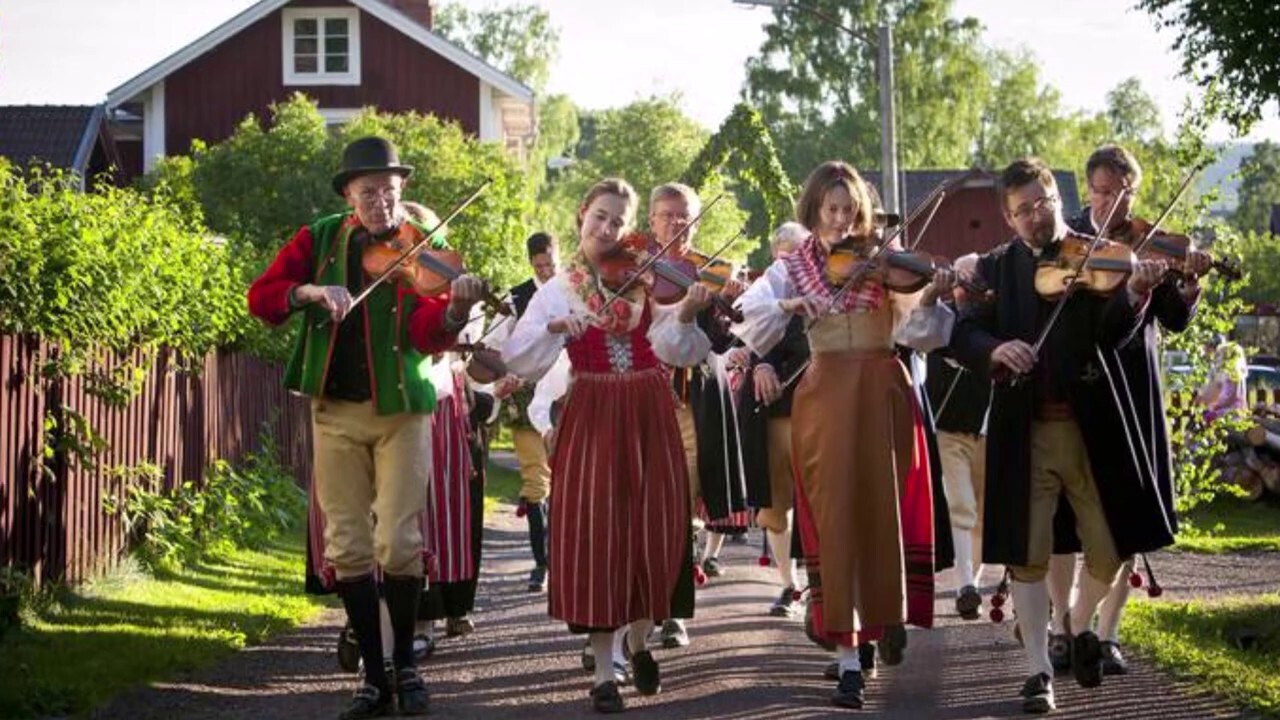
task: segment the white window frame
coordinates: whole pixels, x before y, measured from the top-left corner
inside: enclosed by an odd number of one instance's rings
[[[351,121],[361,112],[361,108],[319,108],[318,112],[325,120],[327,126],[343,125]]]
[[[288,86],[345,85],[360,85],[361,79],[360,11],[353,7],[308,7],[304,8],[286,8],[282,10],[282,58],[283,84]],[[323,34],[317,36],[321,43],[317,66],[320,70],[315,73],[299,73],[294,71],[294,22],[299,19],[314,19],[321,34],[326,19],[346,19],[348,24],[348,71],[344,73],[324,72]]]

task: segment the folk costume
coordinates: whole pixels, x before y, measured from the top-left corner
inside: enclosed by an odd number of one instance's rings
[[[1141,475],[1128,474],[1117,477],[1130,482],[1111,482],[1109,477],[1098,484],[1099,495],[1119,556],[1126,560],[1099,612],[1098,634],[1104,645],[1104,671],[1117,675],[1125,670],[1119,651],[1118,629],[1121,612],[1129,594],[1128,575],[1133,571],[1133,555],[1153,551],[1172,544],[1178,528],[1172,465],[1162,382],[1159,367],[1159,339],[1161,330],[1178,333],[1186,329],[1194,317],[1200,293],[1199,284],[1184,284],[1172,275],[1153,290],[1137,335],[1130,342],[1100,355],[1106,383],[1118,400],[1125,434],[1111,439],[1123,443],[1137,456],[1145,472]],[[1054,551],[1048,585],[1054,601],[1053,633],[1063,637],[1069,635],[1064,615],[1058,608],[1065,608],[1074,582],[1076,567],[1075,556],[1082,548],[1075,529],[1076,519],[1069,501],[1059,503],[1054,524]],[[1088,235],[1098,232],[1088,206],[1067,223],[1072,230]],[[1140,477],[1154,477],[1154,482],[1142,485],[1131,482]],[[1132,244],[1140,238],[1120,238]]]
[[[810,358],[803,316],[794,316],[788,322],[782,339],[763,356],[752,355],[751,367],[746,372],[737,393],[739,426],[749,503],[757,509],[755,523],[765,530],[771,557],[778,566],[783,589],[777,601],[771,606],[770,615],[789,616],[798,611],[794,593],[797,588],[795,577],[795,562],[792,556],[795,482],[793,467],[791,428],[791,411],[797,382],[787,385],[779,399],[762,409],[755,399],[754,376],[764,364],[771,368],[780,382],[784,382]]]
[[[1114,579],[1122,562],[1100,496],[1100,481],[1146,487],[1152,482],[1138,456],[1128,446],[1122,413],[1106,376],[1104,357],[1129,341],[1141,326],[1147,298],[1133,297],[1126,287],[1108,297],[1083,291],[1071,295],[1041,350],[1033,374],[1018,384],[996,382],[993,388],[988,425],[986,483],[982,550],[984,562],[1008,564],[1014,579],[1011,587],[1019,625],[1033,671],[1023,698],[1048,697],[1052,708],[1051,680],[1054,673],[1047,649],[1048,596],[1043,584],[1053,543],[1053,519],[1061,492],[1067,495],[1076,514],[1076,528],[1084,547],[1086,573],[1073,615],[1083,610],[1089,618]],[[1016,238],[979,258],[975,274],[997,295],[995,302],[966,305],[952,337],[951,350],[962,363],[976,372],[989,371],[992,352],[1003,343],[1016,338],[1032,344],[1052,313],[1055,303],[1036,294],[1034,282],[1039,256],[1051,258],[1060,250],[1060,239],[1039,250]],[[1076,678],[1083,684],[1096,684],[1100,651],[1091,632],[1075,636]]]
[[[530,547],[535,563],[529,579],[529,587],[531,591],[544,589],[548,564],[547,555],[551,469],[543,437],[534,426],[529,414],[529,407],[533,399],[535,389],[532,384],[525,384],[512,393],[503,404],[502,420],[511,429],[515,453],[522,481],[517,512],[525,516],[528,526]],[[486,340],[486,345],[500,349],[518,318],[523,315],[540,284],[535,276],[512,288],[510,292],[511,303],[516,312],[515,318],[503,317],[496,320],[500,324]]]
[[[365,246],[375,240],[353,212],[323,217],[300,229],[248,291],[249,310],[267,323],[279,326],[299,309],[304,322],[284,374],[288,389],[311,397],[315,496],[324,520],[324,559],[333,569],[333,580],[359,641],[367,678],[348,712],[373,712],[391,705],[391,680],[383,669],[376,568],[382,568],[385,597],[395,637],[393,653],[396,690],[402,712],[425,712],[428,694],[414,668],[413,645],[414,619],[424,576],[422,514],[426,506],[426,479],[431,471],[431,413],[435,406],[435,391],[424,377],[428,355],[454,345],[457,329],[447,326],[448,293],[427,298],[400,281],[383,283],[341,322],[335,323],[320,306],[298,307],[294,292],[299,285],[344,286],[355,296],[369,280],[360,263]],[[378,138],[364,138],[349,144],[333,186],[340,194],[350,180],[363,174],[388,172],[409,175],[390,144]],[[427,230],[406,220],[412,230],[423,235]],[[433,238],[434,245],[443,246],[443,238]]]
[[[560,512],[551,532],[549,614],[578,631],[607,631],[638,620],[661,620],[670,616],[672,591],[688,552],[688,480],[666,366],[688,367],[700,361],[710,349],[710,341],[696,325],[679,323],[676,308],[657,305],[639,285],[607,308],[601,321],[573,340],[547,331],[547,323],[554,318],[596,312],[605,302],[592,267],[581,257],[537,291],[502,350],[509,370],[527,381],[535,381],[551,368],[564,348],[572,366],[572,387],[559,420],[551,466]]]
[[[813,360],[795,392],[792,408],[792,445],[798,481],[795,499],[810,588],[815,634],[826,643],[852,648],[856,632],[911,622],[926,628],[932,624],[933,588],[933,512],[925,439],[911,380],[894,350],[895,342],[925,350],[938,346],[949,334],[952,317],[944,307],[916,308],[917,295],[896,295],[874,280],[843,294],[830,315],[819,318],[807,331]],[[746,320],[732,329],[754,353],[765,355],[782,339],[791,319],[778,302],[804,293],[831,301],[837,292],[825,274],[827,251],[817,236],[811,235],[792,253],[774,262],[738,302]]]

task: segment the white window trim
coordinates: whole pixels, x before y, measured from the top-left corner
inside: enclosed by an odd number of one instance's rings
[[[361,112],[361,108],[319,108],[317,112],[325,119],[326,125],[342,125],[351,121]]]
[[[283,84],[287,86],[347,85],[360,85],[361,79],[360,11],[353,7],[308,7],[304,8],[286,8],[282,10],[282,62]],[[318,26],[322,28],[324,19],[347,18],[349,31],[348,46],[348,73],[298,73],[294,72],[294,21],[298,19],[316,19]],[[318,67],[323,67],[324,58],[322,47]]]

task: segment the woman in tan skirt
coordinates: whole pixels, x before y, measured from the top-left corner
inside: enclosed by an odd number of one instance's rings
[[[927,459],[920,416],[908,373],[893,350],[896,343],[927,351],[947,343],[954,318],[944,305],[919,306],[919,294],[892,293],[875,275],[839,295],[842,279],[827,276],[828,260],[834,248],[850,243],[868,249],[875,241],[874,205],[865,182],[851,166],[834,160],[818,167],[809,176],[797,207],[797,220],[813,231],[794,252],[774,262],[738,302],[746,320],[732,329],[754,353],[764,355],[781,339],[792,314],[807,316],[812,362],[796,390],[792,410],[792,440],[797,484],[796,503],[817,637],[837,647],[841,679],[832,700],[837,706],[861,708],[864,684],[856,648],[861,634],[868,640],[885,633],[881,652],[899,652],[905,643],[904,622],[929,625],[932,602],[932,512]],[[938,287],[954,282],[950,271],[939,271],[932,280]]]

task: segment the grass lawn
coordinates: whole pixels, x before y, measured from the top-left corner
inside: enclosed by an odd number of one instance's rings
[[[1200,602],[1155,602],[1133,599],[1126,610],[1121,633],[1124,644],[1155,660],[1158,665],[1178,676],[1190,679],[1202,687],[1270,717],[1280,717],[1280,594]]]
[[[1232,552],[1280,551],[1280,504],[1273,499],[1256,502],[1247,502],[1234,498],[1222,498],[1191,513],[1189,518],[1194,527],[1192,531],[1180,534],[1175,548],[1191,552],[1217,554]]]
[[[0,716],[18,718],[82,713],[132,685],[157,680],[213,663],[247,644],[259,643],[271,634],[294,627],[316,615],[323,607],[321,599],[303,594],[304,549],[301,529],[265,551],[234,551],[173,574],[154,577],[127,570],[61,595],[43,606],[26,611],[21,629],[11,629],[0,641]]]
[[[490,461],[488,467],[485,490],[484,511],[486,515],[492,511],[500,501],[513,504],[518,502],[522,481],[518,472]]]

